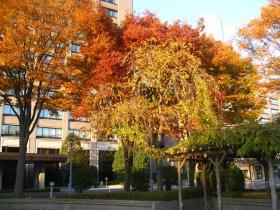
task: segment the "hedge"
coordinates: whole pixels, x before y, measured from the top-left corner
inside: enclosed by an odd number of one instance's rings
[[[173,191],[161,192],[155,191],[153,192],[127,192],[97,193],[85,193],[81,194],[71,195],[64,196],[64,198],[73,199],[91,199],[110,200],[131,200],[152,201],[166,201],[177,200],[178,198],[177,191]],[[203,196],[203,192],[202,192],[201,188],[187,188],[189,189],[184,189],[182,193],[183,199],[195,198],[199,198]]]

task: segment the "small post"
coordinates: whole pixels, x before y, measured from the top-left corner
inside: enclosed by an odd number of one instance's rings
[[[50,189],[49,198],[52,199],[54,198],[53,193],[53,188],[55,184],[55,182],[51,181],[49,183]]]
[[[72,152],[73,148],[74,141],[75,140],[71,139],[69,141],[70,148],[69,167],[70,168],[69,171],[70,171],[69,176],[68,193],[71,194],[72,194],[72,162],[73,150]]]
[[[108,177],[105,177],[105,183],[107,189],[108,187]]]

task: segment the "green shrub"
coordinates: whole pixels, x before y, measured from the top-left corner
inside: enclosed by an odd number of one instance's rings
[[[161,169],[162,173],[163,183],[166,187],[166,190],[169,191],[171,190],[171,186],[173,185],[177,185],[178,184],[177,173],[177,168],[173,166],[163,166]]]
[[[229,192],[224,192],[223,195],[224,197],[233,198],[241,198],[242,197],[242,193],[239,191],[227,191]]]
[[[93,166],[89,166],[82,164],[78,164],[80,165],[75,165],[73,168],[73,188],[78,192],[82,192],[92,186],[97,185],[97,179],[98,175],[97,172],[97,168]]]
[[[32,188],[28,189],[24,189],[24,193],[29,193],[44,192],[49,192],[50,190],[50,188],[41,189],[37,189]],[[13,190],[11,189],[2,189],[1,191],[0,189],[0,193],[13,193]],[[60,192],[60,188],[54,187],[53,190],[53,192]]]
[[[226,179],[227,179],[228,189],[232,191],[236,191],[243,190],[244,188],[244,183],[245,181],[244,176],[242,172],[238,167],[233,164],[231,164],[228,169]]]
[[[135,191],[148,191],[149,187],[149,175],[148,171],[144,170],[141,170],[137,171],[133,171],[132,178],[132,185]]]
[[[90,193],[73,195],[69,196],[69,195],[64,197],[64,198],[73,199],[93,199],[114,200],[133,200],[154,201],[166,201],[177,200],[178,198],[178,193],[177,191],[157,192],[124,192],[102,193]],[[183,189],[182,195],[183,199],[198,198],[202,197],[203,195],[201,188],[190,188],[186,189]]]

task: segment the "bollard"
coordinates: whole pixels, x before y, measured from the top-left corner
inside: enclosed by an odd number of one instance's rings
[[[53,188],[55,184],[56,183],[52,181],[50,182],[49,183],[50,189],[49,198],[52,199],[54,198],[53,192]]]

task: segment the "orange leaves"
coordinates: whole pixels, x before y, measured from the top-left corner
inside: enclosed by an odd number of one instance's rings
[[[183,41],[194,46],[199,38],[199,28],[195,29],[191,28],[191,26],[185,23],[181,23],[180,21],[174,22],[173,24],[169,25],[160,21],[160,19],[153,14],[148,12],[146,12],[143,17],[130,15],[124,22],[123,25],[123,38],[124,46],[129,49],[140,46],[146,41],[151,39],[163,41],[174,38],[179,39]]]
[[[123,55],[119,52],[111,52],[105,51],[107,52],[103,52],[97,65],[94,71],[91,76],[90,83],[91,85],[96,86],[101,84],[110,83],[115,83],[121,81],[125,75],[123,71],[122,70],[123,66],[122,68]]]

